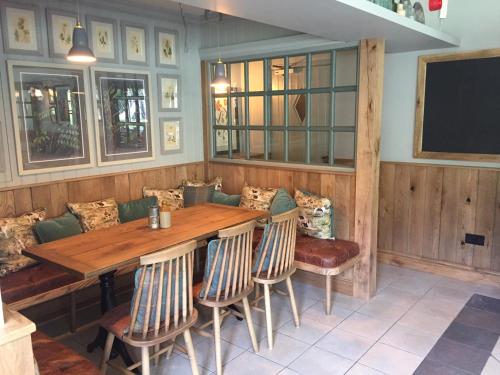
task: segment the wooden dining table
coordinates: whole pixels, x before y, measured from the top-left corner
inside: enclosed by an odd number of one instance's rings
[[[162,250],[192,240],[203,240],[216,236],[219,230],[268,216],[267,212],[223,205],[208,203],[178,210],[172,212],[172,224],[170,228],[162,229],[149,229],[147,218],[137,220],[110,227],[89,232],[55,241],[37,245],[24,250],[24,254],[39,261],[48,263],[82,279],[90,279],[99,277],[101,292],[101,310],[103,314],[116,305],[116,299],[114,291],[114,274],[117,269],[138,264],[141,256]],[[90,352],[99,346],[103,346],[107,332],[101,328],[95,340],[86,349]],[[119,339],[114,341],[119,345],[114,350],[122,356],[127,365],[133,362]]]

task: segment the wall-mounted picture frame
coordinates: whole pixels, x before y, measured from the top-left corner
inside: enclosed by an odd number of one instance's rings
[[[93,98],[97,146],[97,165],[107,165],[146,161],[154,159],[154,129],[151,118],[155,118],[153,112],[150,76],[147,71],[91,67]]]
[[[158,96],[159,96],[158,100],[159,110],[168,112],[173,111],[180,111],[181,105],[181,83],[179,75],[163,74],[158,74]]]
[[[88,15],[86,19],[87,21],[89,42],[93,52],[97,59],[102,62],[119,63],[119,55],[118,51],[119,39],[117,21],[111,19],[92,16]]]
[[[47,25],[48,29],[49,51],[51,57],[61,58],[65,58],[71,48],[73,43],[72,39],[73,35],[73,31],[76,25],[77,19],[76,13],[51,9],[47,9]]]
[[[43,50],[40,26],[39,7],[27,4],[22,4],[7,2],[1,4],[2,25],[2,29],[4,37],[4,49],[6,53],[33,55],[43,55]]]
[[[148,34],[147,27],[143,25],[121,22],[122,34],[122,40],[123,60],[125,64],[144,65],[148,65],[149,60],[148,51]]]
[[[93,150],[89,141],[92,132],[88,119],[90,112],[90,103],[87,68],[74,65],[58,64],[45,64],[38,62],[14,61],[8,61],[8,69],[19,175],[24,175],[85,168],[94,165]]]
[[[164,154],[181,153],[182,151],[183,135],[182,122],[181,118],[160,118],[159,121],[160,125],[161,143],[161,153]]]
[[[155,27],[155,34],[156,62],[157,66],[171,68],[179,66],[178,40],[178,32],[173,30],[166,29],[158,27]]]

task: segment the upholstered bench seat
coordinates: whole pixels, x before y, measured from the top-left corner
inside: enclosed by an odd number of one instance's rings
[[[60,375],[64,374],[79,375],[96,375],[100,373],[96,367],[87,359],[67,347],[43,334],[37,330],[32,336],[32,341],[33,351],[39,370],[40,375]]]
[[[11,307],[15,306],[18,302],[32,298],[71,284],[79,281],[78,278],[47,264],[41,263],[26,268],[16,272],[10,273],[0,279],[0,288],[2,292],[3,301]],[[13,308],[18,311],[21,308]]]
[[[313,238],[298,232],[296,237],[295,258],[295,264],[297,268],[303,270],[326,276],[326,313],[329,314],[331,305],[331,277],[353,267],[358,260],[359,256],[359,247],[357,243],[350,241],[338,239],[334,240]],[[263,233],[263,229],[255,229],[253,239],[253,247],[256,248],[262,237]]]

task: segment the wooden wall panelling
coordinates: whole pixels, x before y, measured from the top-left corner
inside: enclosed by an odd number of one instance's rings
[[[431,167],[427,169],[426,178],[424,187],[425,193],[424,205],[423,238],[422,256],[425,258],[437,259],[439,252],[440,226],[443,179],[444,171],[442,167]]]
[[[7,217],[15,215],[15,210],[14,195],[13,191],[2,191],[4,192],[0,192],[0,217]]]
[[[378,206],[379,188],[381,115],[382,108],[385,40],[381,39],[360,40],[359,49],[359,87],[357,109],[356,177],[354,239],[360,246],[360,262],[356,265],[353,281],[353,293],[355,297],[367,299],[373,296],[376,290]]]
[[[495,217],[493,230],[492,256],[492,263],[491,270],[500,272],[500,177],[497,173],[497,184],[495,204],[494,203],[495,209]]]
[[[409,224],[409,215],[411,194],[410,187],[410,168],[406,165],[396,165],[396,169],[395,173],[396,177],[394,183],[394,212],[393,247],[404,253],[408,253]]]
[[[424,190],[427,168],[420,166],[412,166],[410,169],[410,188],[409,186],[410,194],[409,219],[408,242],[408,253],[412,255],[422,256],[423,248],[424,224],[424,212],[425,188]]]
[[[351,232],[353,228],[350,224],[349,218],[354,215],[354,206],[350,206],[352,201],[350,195],[351,195],[350,180],[349,176],[337,175],[333,177],[335,195],[333,195],[334,207],[334,220],[336,235],[338,238],[345,239],[351,238]]]
[[[14,190],[14,194],[15,210],[16,215],[19,215],[26,212],[31,211],[33,207],[32,208],[31,190],[28,188],[21,188],[23,189],[18,189]]]
[[[50,185],[42,185],[40,186],[36,186],[31,188],[31,192],[32,204],[33,209],[43,208],[47,208],[47,217],[51,217],[53,213],[51,210],[52,206],[51,190]],[[65,203],[68,201],[64,202]]]
[[[68,201],[68,187],[67,183],[61,183],[51,184],[49,188],[50,196],[50,203],[47,207],[47,214],[49,217],[53,217],[61,215],[66,211],[66,204]]]
[[[478,177],[479,169],[458,169],[459,191],[459,198],[458,217],[456,245],[456,263],[472,266],[473,252],[473,246],[464,242],[466,232],[467,233],[474,233],[476,216]]]
[[[115,199],[119,202],[126,202],[130,200],[131,200],[130,195],[129,174],[121,174],[123,175],[119,175],[113,176],[114,180],[115,190]]]
[[[497,189],[498,175],[497,171],[487,170],[480,170],[477,189],[477,210],[474,233],[484,235],[485,237],[485,246],[474,246],[473,251],[473,265],[478,268],[485,269],[491,269],[493,260],[492,257],[493,235],[493,231],[495,219],[495,206]]]
[[[394,191],[395,171],[396,167],[395,164],[389,163],[382,163],[380,169],[379,206],[378,240],[378,248],[385,250],[393,250],[393,238],[394,216]]]
[[[456,248],[459,206],[459,187],[458,170],[455,168],[445,168],[443,178],[442,202],[442,206],[440,228],[440,237],[438,255],[438,259],[453,263],[456,263]]]
[[[143,178],[142,172],[131,172],[133,173],[129,173],[129,187],[130,191],[129,192],[131,201],[132,200],[134,200],[142,198],[142,189],[145,185]]]

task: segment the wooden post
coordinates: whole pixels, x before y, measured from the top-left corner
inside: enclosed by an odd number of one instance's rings
[[[359,55],[359,91],[357,116],[358,120],[357,129],[355,215],[355,241],[360,245],[360,261],[355,269],[353,284],[353,293],[355,297],[367,299],[373,296],[376,290],[377,242],[378,200],[380,157],[380,140],[383,85],[385,41],[381,39],[369,39],[360,41]]]
[[[210,123],[210,107],[211,103],[209,102],[210,92],[210,87],[208,83],[209,79],[208,74],[208,70],[209,62],[201,62],[202,102],[203,126],[203,133],[204,155],[204,179],[207,180],[211,178],[210,173],[209,166],[209,162],[211,158],[211,152],[210,147],[212,140],[211,128]]]

